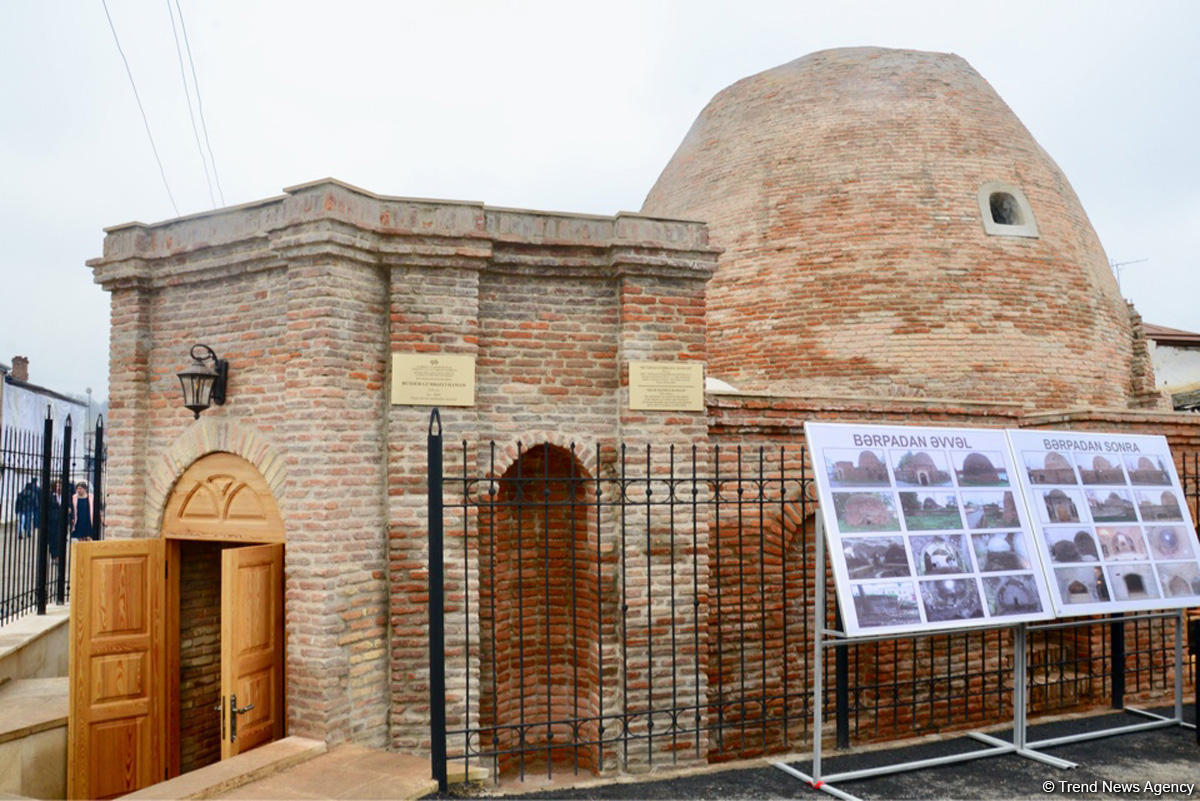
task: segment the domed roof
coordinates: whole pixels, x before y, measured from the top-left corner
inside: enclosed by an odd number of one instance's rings
[[[645,200],[642,213],[706,221],[712,242],[725,250],[708,292],[709,371],[749,392],[1007,400],[1049,409],[1084,404],[1106,407],[1129,406],[1148,360],[1135,352],[1130,318],[1095,232],[1065,176],[986,81],[956,55],[867,48],[821,51],[740,81],[717,94],[703,110]]]

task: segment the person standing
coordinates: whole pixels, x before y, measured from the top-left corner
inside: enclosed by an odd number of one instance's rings
[[[60,498],[62,489],[60,480],[53,480],[46,516],[49,532],[49,553],[52,559],[56,561],[61,557],[62,541],[65,535],[63,516],[63,509]]]
[[[23,539],[32,535],[38,524],[38,513],[40,502],[40,490],[37,479],[33,477],[16,497],[15,508],[18,518],[18,539]]]
[[[91,506],[91,500],[88,495],[88,486],[86,482],[79,482],[76,486],[76,493],[73,503],[73,519],[71,535],[71,540],[91,540],[93,535],[93,520]]]

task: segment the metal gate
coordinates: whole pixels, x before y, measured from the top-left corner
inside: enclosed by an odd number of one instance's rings
[[[69,596],[70,554],[68,530],[73,518],[75,487],[79,482],[89,482],[89,504],[94,522],[91,538],[102,538],[103,518],[104,434],[103,419],[98,420],[90,442],[79,452],[72,453],[72,422],[70,416],[58,428],[48,414],[42,432],[5,428],[0,433],[0,625],[34,610],[43,615],[50,600],[63,605]]]
[[[813,675],[821,669],[837,747],[1011,720],[1011,631],[1002,628],[831,648],[825,665],[812,665],[813,551],[815,497],[805,447],[772,445],[667,447],[536,443],[506,450],[494,443],[457,442],[444,455],[454,467],[444,471],[442,435],[436,413],[430,429],[430,555],[432,734],[435,775],[444,785],[447,761],[484,766],[493,779],[645,770],[663,764],[707,763],[798,750],[810,744]],[[1120,704],[1126,692],[1149,697],[1173,690],[1173,629],[1164,621],[1100,624],[1082,620],[1074,628],[1031,633],[1029,651],[1030,715]],[[1194,469],[1185,483],[1194,510],[1200,497]],[[836,599],[829,581],[827,626],[837,624]]]

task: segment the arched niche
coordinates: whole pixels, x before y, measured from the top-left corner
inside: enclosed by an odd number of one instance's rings
[[[480,510],[480,574],[490,578],[480,584],[481,651],[487,664],[482,668],[480,718],[487,732],[482,746],[502,752],[498,767],[501,775],[532,769],[542,759],[588,772],[599,772],[600,663],[600,593],[596,555],[597,522],[589,493],[591,474],[572,451],[546,441],[518,454],[506,471],[494,480],[496,492]],[[504,753],[525,748],[526,755]],[[584,720],[576,729],[569,720]]]

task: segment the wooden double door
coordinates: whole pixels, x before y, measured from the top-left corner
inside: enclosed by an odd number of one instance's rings
[[[180,773],[180,555],[187,536],[220,544],[220,701],[207,717],[220,739],[221,760],[284,736],[283,543],[247,544],[213,536],[214,531],[173,531],[166,525],[163,538],[75,543],[72,557],[70,670],[71,684],[68,742],[68,796],[72,798],[108,798],[156,783]],[[238,487],[225,472],[216,471],[222,500]],[[175,521],[188,519],[186,502],[167,506]],[[200,483],[211,483],[212,464]]]

